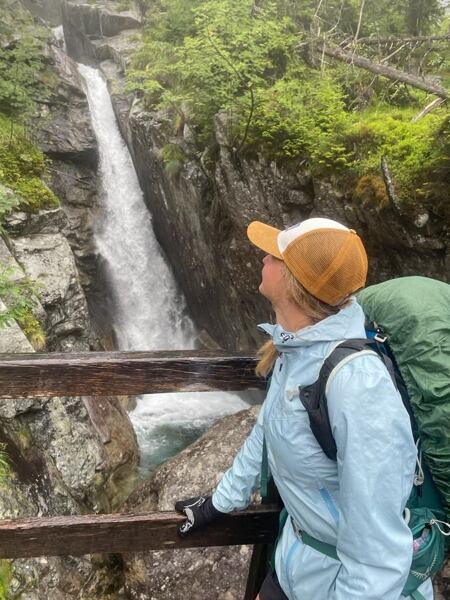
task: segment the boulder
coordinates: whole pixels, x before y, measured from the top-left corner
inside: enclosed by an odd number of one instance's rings
[[[124,555],[125,575],[125,594],[128,599],[156,598],[160,600],[179,600],[190,597],[200,600],[226,599],[231,600],[242,600],[247,578],[251,550],[249,546],[148,552]],[[197,441],[158,468],[149,480],[145,482],[132,493],[126,505],[126,510],[134,512],[173,510],[175,500],[211,492],[229,466],[254,424],[259,408],[255,406],[247,410],[241,411],[220,421]]]

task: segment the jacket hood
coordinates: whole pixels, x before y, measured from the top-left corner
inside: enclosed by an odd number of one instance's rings
[[[361,306],[357,303],[356,298],[352,297],[349,305],[341,310],[335,315],[330,316],[313,325],[301,329],[295,332],[286,331],[278,324],[272,324],[266,323],[258,325],[258,329],[263,332],[272,337],[276,348],[280,351],[285,351],[289,348],[294,348],[313,344],[319,342],[326,342],[339,341],[352,338],[362,338],[366,337],[364,325],[365,323],[365,316]]]

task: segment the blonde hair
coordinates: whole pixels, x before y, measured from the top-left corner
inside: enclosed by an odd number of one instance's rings
[[[284,274],[286,280],[288,297],[295,303],[304,315],[310,319],[313,324],[337,313],[349,303],[349,297],[345,298],[335,305],[329,305],[313,296],[298,282],[285,265]],[[271,339],[260,347],[257,353],[259,360],[256,367],[256,375],[266,378],[272,369],[278,354],[278,352]]]

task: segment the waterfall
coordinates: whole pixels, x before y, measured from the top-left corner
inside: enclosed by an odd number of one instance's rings
[[[118,128],[105,81],[97,70],[80,64],[79,70],[85,81],[93,126],[98,140],[100,155],[100,172],[103,189],[102,200],[102,220],[97,224],[95,235],[97,249],[106,267],[110,288],[113,295],[113,306],[114,328],[118,347],[122,350],[188,349],[193,347],[193,326],[185,312],[185,307],[176,286],[175,281],[158,244],[153,231],[151,217],[144,203],[143,196],[129,152],[122,138]]]
[[[111,314],[117,347],[121,350],[178,350],[194,348],[195,331],[173,276],[154,234],[151,217],[144,203],[143,196],[128,149],[119,132],[106,83],[98,70],[79,64],[79,70],[85,82],[93,127],[98,140],[100,159],[100,174],[103,191],[101,199],[101,218],[95,228],[95,240],[98,252],[105,267],[111,299]],[[152,394],[138,399],[136,407],[130,414],[137,434],[143,460],[141,465],[143,474],[169,456],[180,450],[194,439],[218,418],[249,406],[238,394],[208,392],[202,393]]]

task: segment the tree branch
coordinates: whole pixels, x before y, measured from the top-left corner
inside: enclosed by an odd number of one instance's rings
[[[426,42],[443,41],[450,41],[450,33],[445,35],[423,36],[397,37],[387,37],[383,38],[375,37],[365,37],[358,39],[358,43],[368,45],[374,45],[396,43],[404,43],[415,42],[422,43]]]
[[[327,45],[323,43],[315,48],[317,53],[324,54],[331,57],[346,63],[354,65],[391,80],[402,82],[440,97],[446,99],[450,98],[450,91],[438,84],[428,80],[423,79],[395,68],[373,62],[365,57],[346,51],[339,47]]]
[[[416,115],[413,117],[412,122],[416,122],[435,109],[442,105],[442,104],[446,101],[442,98],[439,97],[435,99],[430,103]]]
[[[392,176],[389,169],[386,157],[384,155],[381,160],[381,168],[385,185],[389,200],[395,209],[402,215],[402,209],[401,204],[396,193],[393,181]]]

